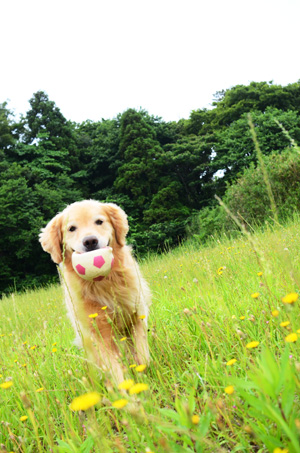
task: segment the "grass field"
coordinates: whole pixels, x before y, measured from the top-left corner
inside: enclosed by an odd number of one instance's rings
[[[234,240],[224,238],[205,247],[190,243],[162,256],[152,256],[141,265],[153,293],[149,331],[152,362],[144,371],[136,371],[134,363],[127,363],[126,379],[146,385],[127,389],[105,388],[95,372],[88,367],[84,354],[73,346],[73,333],[65,312],[60,288],[55,286],[5,298],[0,303],[1,326],[0,337],[1,372],[0,387],[0,424],[1,451],[16,452],[164,452],[299,452],[300,418],[300,318],[297,294],[300,289],[300,257],[299,220],[284,228],[279,226],[271,230]],[[84,395],[82,404],[91,405],[86,411],[70,410],[77,408],[75,398]]]

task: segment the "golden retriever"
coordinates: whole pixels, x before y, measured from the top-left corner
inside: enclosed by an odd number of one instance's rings
[[[53,261],[61,266],[59,270],[64,288],[66,304],[71,321],[77,335],[77,344],[84,346],[90,360],[94,361],[103,371],[109,373],[115,382],[121,382],[123,378],[123,369],[120,352],[118,347],[119,341],[122,337],[128,337],[126,342],[132,355],[131,359],[140,364],[147,364],[149,360],[149,352],[147,338],[147,321],[150,302],[150,291],[148,285],[141,275],[138,265],[132,256],[130,247],[126,245],[126,236],[129,228],[125,212],[119,207],[112,203],[103,203],[93,200],[86,200],[71,204],[62,212],[56,215],[41,232],[40,241],[43,249],[51,255]],[[99,248],[109,246],[113,248],[114,264],[109,276],[100,281],[87,281],[78,276],[73,269],[71,258],[74,251],[84,253]],[[89,315],[98,313],[97,317],[90,319]]]

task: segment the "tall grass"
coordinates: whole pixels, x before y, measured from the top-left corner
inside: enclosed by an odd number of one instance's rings
[[[299,383],[300,362],[299,358],[300,330],[299,302],[283,303],[282,297],[300,290],[299,248],[299,220],[284,228],[279,226],[244,238],[215,240],[203,249],[191,242],[162,256],[152,256],[142,264],[142,269],[151,286],[153,295],[149,331],[151,363],[143,372],[136,372],[134,364],[124,361],[126,379],[146,384],[149,389],[130,395],[130,390],[119,390],[113,385],[107,389],[95,370],[88,365],[84,353],[72,345],[73,333],[65,312],[60,288],[55,286],[4,298],[0,306],[1,329],[0,333],[1,383],[12,382],[10,388],[0,388],[1,451],[29,452],[234,452],[300,451],[299,443],[300,423]],[[100,396],[100,402],[85,411],[72,411],[69,407],[74,398],[95,390]],[[112,405],[121,400],[128,402],[122,409]],[[253,349],[246,347],[255,341]],[[287,338],[297,339],[288,343]]]

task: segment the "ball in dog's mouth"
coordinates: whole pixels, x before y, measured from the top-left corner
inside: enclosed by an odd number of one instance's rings
[[[72,264],[75,271],[79,276],[85,280],[90,281],[100,281],[104,279],[110,272],[113,266],[114,259],[111,247],[104,247],[89,252],[81,253],[74,251],[72,255]]]

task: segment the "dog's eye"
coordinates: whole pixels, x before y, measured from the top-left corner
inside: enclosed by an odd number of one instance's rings
[[[98,220],[97,219],[95,223],[98,225],[102,225],[103,223],[103,221],[99,219]]]
[[[70,226],[72,227],[69,227],[68,231],[70,232],[74,232],[76,229],[76,227],[74,226]]]

